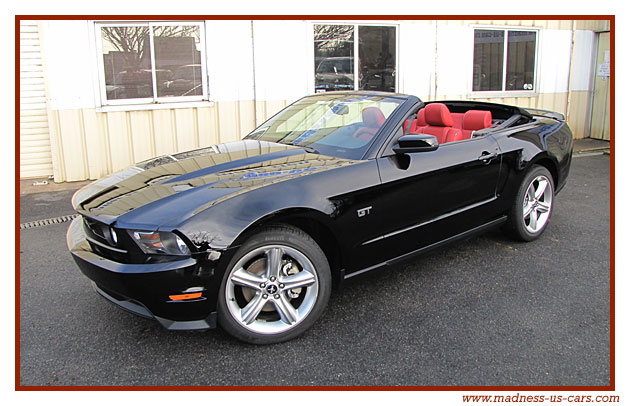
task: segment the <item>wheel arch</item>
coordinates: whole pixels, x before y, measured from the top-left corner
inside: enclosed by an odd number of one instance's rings
[[[232,244],[235,247],[241,245],[249,238],[255,234],[263,227],[278,224],[289,225],[298,228],[310,236],[317,243],[324,253],[329,263],[333,284],[336,284],[340,279],[343,266],[343,260],[339,244],[331,225],[326,215],[314,209],[302,208],[292,208],[277,211],[264,216],[254,222],[244,229],[236,238]]]
[[[534,165],[539,165],[545,167],[549,171],[552,176],[552,178],[554,185],[554,191],[557,187],[559,182],[559,174],[558,165],[553,158],[547,155],[543,152],[538,155],[530,161],[530,163],[526,169],[525,172],[530,169]]]

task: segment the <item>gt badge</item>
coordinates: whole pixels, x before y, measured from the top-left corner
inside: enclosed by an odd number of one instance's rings
[[[372,209],[372,206],[370,206],[360,209],[358,209],[357,212],[358,217],[362,217],[369,214],[371,209]]]

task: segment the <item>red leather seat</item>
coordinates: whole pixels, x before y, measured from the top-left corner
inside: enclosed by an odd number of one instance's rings
[[[425,109],[423,108],[421,109],[420,109],[417,115],[417,118],[413,121],[409,132],[412,133],[419,133],[419,130],[423,127],[427,125],[425,117]]]
[[[463,139],[462,129],[453,128],[454,123],[450,112],[445,104],[439,103],[432,103],[425,107],[425,119],[428,125],[423,127],[418,132],[435,136],[440,144],[449,142],[458,141]]]
[[[362,139],[368,141],[370,141],[386,120],[384,115],[380,109],[376,107],[368,107],[362,110],[362,115],[363,127],[359,128],[353,135],[353,137]]]
[[[419,133],[419,130],[423,127],[427,125],[426,121],[425,120],[425,113],[424,108],[423,108],[418,111],[417,116],[412,122],[408,133]],[[403,127],[403,131],[406,131],[409,120],[405,120]]]
[[[490,111],[474,110],[470,110],[465,113],[463,118],[462,125],[463,138],[467,139],[471,138],[472,132],[475,131],[491,127],[492,123],[492,115]]]
[[[464,127],[462,127],[464,115],[464,113],[451,113],[451,115],[453,119],[453,127],[456,128],[461,129]]]

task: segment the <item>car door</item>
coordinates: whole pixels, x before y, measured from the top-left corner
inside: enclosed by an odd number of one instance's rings
[[[501,156],[497,143],[490,135],[461,141],[442,144],[434,151],[395,155],[389,148],[377,161],[381,181],[380,194],[373,206],[379,210],[383,233],[379,238],[366,241],[362,244],[382,254],[384,260],[395,258],[413,250],[445,240],[492,220],[495,215],[492,203],[496,200],[496,189],[499,176]]]

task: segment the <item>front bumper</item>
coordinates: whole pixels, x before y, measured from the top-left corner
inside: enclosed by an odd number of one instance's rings
[[[216,304],[221,275],[216,272],[220,260],[212,261],[195,259],[190,257],[175,261],[146,264],[123,264],[104,258],[93,251],[86,237],[82,217],[72,221],[67,233],[67,244],[73,258],[84,275],[92,280],[94,289],[104,298],[126,310],[141,316],[157,320],[161,325],[170,330],[202,330],[216,327]],[[171,300],[169,296],[183,293],[193,287],[202,289],[202,297],[186,300]]]

